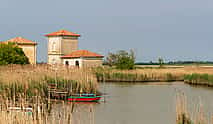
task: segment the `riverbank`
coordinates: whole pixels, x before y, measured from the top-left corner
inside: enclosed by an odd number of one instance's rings
[[[192,85],[202,85],[206,86],[213,87],[213,75],[211,74],[202,74],[192,73],[194,74],[189,74],[185,75],[184,80],[184,82]]]
[[[186,73],[187,72],[184,77],[184,82],[189,84],[192,85],[201,85],[206,86],[213,87],[213,68],[209,67],[204,67],[206,68],[185,68]]]
[[[204,85],[213,87],[213,67],[207,67],[191,66],[187,66],[183,68],[147,68],[131,70],[120,70],[107,67],[103,68],[98,68],[94,71],[98,81],[101,82],[133,82],[131,83],[138,82],[144,83],[155,82],[165,82],[182,81],[188,84],[195,85]]]
[[[95,73],[98,81],[101,82],[105,81],[106,82],[164,82],[179,81],[183,81],[184,79],[184,69],[176,68],[151,68],[153,69],[148,68],[131,70],[120,70],[109,68],[99,68],[95,70]]]
[[[74,93],[99,93],[98,88],[98,81],[101,82],[141,82],[145,83],[154,82],[162,82],[183,81],[188,84],[201,85],[213,86],[213,68],[209,67],[196,67],[174,68],[147,68],[131,70],[119,70],[107,67],[101,68],[90,69],[86,68],[85,69],[73,68],[68,68],[63,66],[59,67],[55,67],[47,65],[27,65],[23,66],[13,65],[8,66],[0,66],[0,95],[4,95],[10,98],[17,97],[21,94],[23,94],[30,98],[31,96],[39,95],[45,98],[50,97],[65,97]],[[62,94],[56,94],[60,92]]]

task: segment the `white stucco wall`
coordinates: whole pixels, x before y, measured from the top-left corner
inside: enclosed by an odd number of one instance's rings
[[[79,67],[95,67],[102,66],[103,63],[103,59],[101,58],[69,58],[65,59],[62,59],[62,63],[65,65],[66,65],[66,61],[70,62],[69,63],[69,66],[77,66],[75,65],[77,60],[78,62],[79,60]]]
[[[75,58],[73,59],[62,59],[64,65],[66,65],[66,61],[70,62],[69,63],[69,66],[75,66],[76,61],[79,61],[79,67],[82,67],[83,65],[82,61],[83,63],[83,59],[79,58]]]
[[[36,48],[37,46],[36,45],[26,44],[18,44],[19,47],[22,48],[25,54],[28,58],[30,63],[32,64],[36,64],[36,58],[37,54],[36,56],[37,53]]]
[[[48,40],[48,53],[53,54],[53,53],[57,53],[57,54],[61,53],[61,37],[49,37]]]
[[[60,57],[62,56],[60,55],[48,55],[48,64],[61,64],[62,61]]]
[[[61,57],[61,37],[48,37],[48,64],[61,64],[62,61],[60,57]]]

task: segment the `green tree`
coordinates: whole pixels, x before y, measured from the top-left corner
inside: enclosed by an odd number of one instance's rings
[[[114,66],[118,60],[116,59],[118,59],[117,54],[113,53],[109,53],[106,59],[106,64],[110,66]]]
[[[1,43],[0,46],[0,65],[15,64],[29,64],[29,60],[24,53],[22,49],[23,48],[20,48],[16,45],[12,43],[5,44]]]
[[[158,60],[160,67],[163,67],[164,61],[162,57],[159,57]]]
[[[116,53],[109,53],[107,57],[107,60],[106,61],[108,65],[112,66],[116,66],[117,69],[134,69],[135,61],[135,55],[133,51],[134,50],[130,50],[130,52],[125,51],[123,50],[119,50],[121,51],[117,51]]]

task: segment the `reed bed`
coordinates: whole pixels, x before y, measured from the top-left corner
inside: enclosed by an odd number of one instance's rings
[[[203,85],[213,87],[213,75],[209,74],[202,74],[194,73],[192,74],[188,74],[184,76],[184,82],[189,84],[196,85]]]
[[[31,100],[34,100],[30,102],[23,96],[19,97],[19,99],[14,101],[1,96],[0,103],[0,124],[86,124],[82,122],[91,122],[87,124],[94,124],[94,119],[93,114],[94,116],[93,106],[87,106],[87,108],[79,108],[76,103],[69,103],[62,101],[55,103],[57,102],[46,103],[44,102],[42,97],[38,96],[36,96]],[[83,113],[81,112],[84,111],[84,116],[79,116]],[[18,109],[13,109],[15,108],[20,108]],[[28,108],[28,110],[25,109]]]
[[[213,87],[213,68],[211,67],[186,67],[185,69],[186,73],[184,77],[184,82],[189,84],[196,85],[203,85]]]
[[[98,81],[103,82],[103,81],[110,82],[164,82],[179,81],[183,81],[186,83],[194,85],[205,85],[213,87],[213,67],[191,66],[187,66],[183,68],[147,68],[131,70],[121,70],[105,67],[101,68],[97,68],[92,71],[94,71]]]
[[[119,70],[107,68],[99,68],[95,70],[95,74],[96,74],[98,81],[117,82],[154,82],[173,81],[183,81],[184,79],[184,69],[176,68],[169,68],[171,69],[165,68],[147,69],[146,68],[142,69],[128,70]]]
[[[97,88],[98,86],[96,78],[91,72],[89,69],[67,68],[69,67],[60,66],[38,65],[27,65],[23,66],[15,65],[12,65],[8,66],[0,66],[0,94],[5,94],[9,97],[11,98],[18,95],[15,94],[25,93],[28,97],[31,97],[37,95],[48,98],[47,97],[49,96],[49,91],[52,85],[52,90],[67,92],[68,96],[69,95],[73,93],[98,93]]]
[[[185,67],[184,68],[185,74],[194,74],[192,73],[201,74],[212,74],[213,76],[213,66],[206,67],[204,66],[187,66]]]
[[[186,98],[183,94],[179,95],[178,95],[176,99],[176,124],[192,124],[192,121],[190,117],[189,113],[187,109]]]
[[[69,103],[65,101],[60,100],[56,102],[51,96],[56,92],[63,92],[67,94],[65,95],[70,95],[78,93],[98,93],[98,84],[96,78],[93,74],[90,69],[69,68],[64,66],[35,65],[23,65],[25,66],[17,65],[11,65],[7,66],[0,66],[0,124],[83,124],[82,121],[84,120],[94,122],[92,114],[93,111],[91,107],[85,110],[81,109],[79,110],[75,103]],[[89,118],[84,119],[85,115],[80,117],[81,111],[87,111],[87,113]],[[25,109],[27,108],[31,109],[30,111]]]
[[[212,124],[213,121],[204,114],[203,108],[202,104],[195,105],[195,108],[193,108],[193,112],[192,110],[191,112],[187,106],[187,98],[183,93],[179,93],[176,98],[176,124]]]

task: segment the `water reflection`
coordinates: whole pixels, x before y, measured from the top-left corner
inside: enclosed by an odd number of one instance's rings
[[[192,87],[181,82],[175,82],[173,83],[164,83],[164,85],[159,85],[159,83],[153,83],[150,85],[146,85],[139,83],[135,84],[129,83],[111,83],[101,84],[100,88],[107,93],[106,98],[105,96],[106,102],[96,103],[80,103],[76,104],[75,109],[75,114],[73,114],[73,118],[75,118],[75,124],[175,124],[175,119],[176,115],[175,108],[175,100],[177,92],[178,91],[184,92],[187,97],[189,105],[190,103],[189,109],[193,111],[195,103],[199,103],[201,100],[204,107],[204,111],[210,115],[212,115],[213,105],[213,98],[212,100],[213,92],[213,88],[197,87]],[[58,109],[62,106],[58,105]]]

